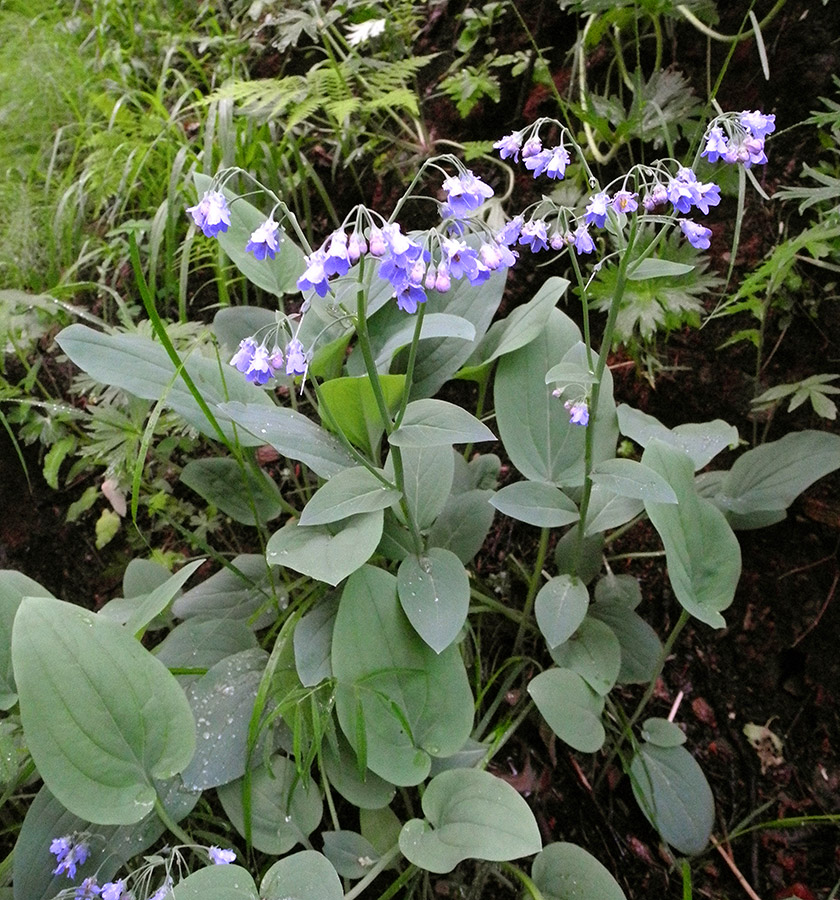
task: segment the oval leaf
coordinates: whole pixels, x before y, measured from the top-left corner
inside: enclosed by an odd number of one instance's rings
[[[621,646],[617,637],[610,627],[600,620],[587,615],[572,638],[549,651],[557,667],[570,669],[580,675],[592,689],[602,696],[606,696],[618,680],[622,657]]]
[[[496,440],[494,434],[481,422],[464,409],[448,402],[435,399],[422,399],[409,403],[399,428],[392,432],[389,437],[390,444],[401,447],[425,447]]]
[[[592,479],[594,483],[603,485],[607,489],[620,496],[660,503],[677,504],[677,497],[670,485],[656,472],[643,464],[629,459],[614,458],[600,463],[592,470]]]
[[[185,694],[168,670],[122,627],[75,606],[48,598],[25,598],[19,608],[13,631],[12,656],[20,699],[21,716],[31,754],[45,783],[67,809],[84,819],[101,824],[128,824],[139,821],[152,809],[157,795],[152,779],[167,778],[185,769],[195,750],[195,724]]]
[[[589,595],[586,587],[580,580],[569,575],[561,575],[551,579],[540,589],[535,601],[535,612],[537,623],[550,649],[554,648],[568,640],[584,620],[589,603]]]
[[[275,863],[266,873],[260,886],[260,897],[264,900],[342,900],[344,894],[340,879],[334,868],[324,856],[316,851],[306,850],[288,856]]]
[[[594,692],[577,673],[566,669],[552,668],[535,677],[528,685],[528,691],[549,726],[556,735],[575,749],[585,752],[595,752],[604,744],[605,732],[600,720],[604,705],[604,699]]]
[[[522,481],[505,486],[495,493],[490,502],[498,510],[504,514],[523,522],[540,527],[562,527],[578,520],[579,512],[573,501],[554,485],[530,481]]]
[[[533,814],[524,799],[507,783],[483,770],[468,769],[445,771],[431,780],[423,795],[422,806],[427,822],[415,818],[404,825],[399,838],[400,850],[409,861],[422,868],[435,873],[448,873],[463,859],[481,859],[495,861],[510,860],[538,852],[542,845],[539,829]]]
[[[400,492],[386,484],[371,471],[363,467],[352,467],[337,473],[316,492],[302,511],[299,522],[301,526],[321,525],[338,521],[354,514],[372,512],[387,508],[400,498]]]
[[[181,472],[180,481],[209,503],[215,505],[222,513],[243,524],[252,525],[268,522],[280,515],[283,510],[280,492],[275,482],[262,470],[255,471],[251,468],[246,468],[245,475],[237,462],[229,458],[207,458],[191,460]],[[254,509],[259,520],[255,520]]]
[[[433,547],[421,557],[413,554],[404,559],[398,570],[398,596],[403,610],[414,628],[420,636],[436,653],[440,653],[454,641],[464,624],[468,613],[470,592],[469,580],[464,566],[455,554],[446,549]]]
[[[197,871],[177,883],[174,889],[166,894],[162,900],[258,900],[256,886],[248,871],[236,865],[211,865]]]
[[[626,900],[625,894],[608,870],[593,856],[581,847],[571,843],[562,842],[548,845],[534,860],[531,877],[546,900]]]

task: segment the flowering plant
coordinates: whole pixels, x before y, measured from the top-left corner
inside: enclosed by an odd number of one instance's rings
[[[93,378],[172,409],[227,453],[193,460],[186,484],[204,499],[257,531],[260,553],[216,557],[224,567],[183,593],[203,559],[171,576],[154,568],[126,575],[125,596],[95,614],[64,604],[13,572],[0,581],[14,627],[5,649],[26,741],[44,784],[24,823],[15,857],[15,896],[54,897],[57,884],[76,898],[222,897],[354,900],[397,865],[388,897],[423,871],[445,874],[467,859],[498,862],[534,896],[565,896],[558,883],[597,885],[600,897],[624,897],[612,874],[588,852],[566,841],[544,845],[534,814],[514,788],[490,770],[495,754],[535,709],[557,737],[579,753],[606,752],[599,779],[618,761],[643,812],[673,854],[701,854],[714,828],[714,798],[674,719],[642,718],[658,676],[688,618],[721,628],[741,571],[736,530],[778,522],[798,492],[839,465],[838,437],[804,431],[742,453],[731,468],[700,472],[739,435],[723,420],[670,427],[616,400],[606,359],[627,283],[693,268],[652,256],[670,231],[700,249],[710,246],[711,229],[694,219],[720,202],[720,189],[675,158],[637,165],[607,185],[599,184],[569,130],[544,118],[496,142],[501,157],[555,182],[580,165],[590,189],[577,204],[558,204],[550,196],[502,218],[491,186],[451,154],[427,161],[389,217],[360,205],[318,247],[311,247],[293,214],[276,195],[267,216],[231,188],[246,174],[235,168],[195,179],[202,199],[188,212],[251,281],[279,297],[303,295],[275,312],[245,306],[220,309],[206,354],[180,358],[141,281],[157,340],[72,325],[57,338],[65,353]],[[636,610],[642,596],[638,580],[603,565],[605,547],[645,518],[659,534],[680,616],[664,644]],[[539,531],[533,569],[525,574],[523,603],[484,584],[472,566],[498,513]],[[582,329],[556,306],[570,281],[549,277],[530,301],[493,323],[508,271],[526,254],[566,253],[580,294]],[[702,155],[745,167],[761,164],[773,117],[748,112],[718,116],[709,126]],[[477,621],[487,615],[514,624],[511,660],[489,676],[481,671]],[[599,354],[591,338],[589,288],[597,267],[612,259],[618,269]],[[434,396],[450,378],[478,384],[476,413]],[[405,231],[403,212],[409,202],[436,203],[442,222],[425,230]],[[168,831],[183,841],[114,881],[122,866]],[[500,487],[501,458],[472,448],[498,439],[518,478]],[[267,445],[289,464],[270,477],[257,465],[253,449]],[[647,684],[632,714],[620,708],[619,686]],[[643,449],[638,460],[616,453],[619,433]],[[241,842],[251,871],[237,864],[221,835]],[[163,626],[167,635],[149,651],[138,639]],[[509,861],[537,854],[529,874]],[[219,835],[209,848],[190,837],[194,833]],[[188,875],[184,855],[209,864]],[[435,172],[441,194],[421,194]],[[283,514],[286,523],[269,535],[266,525]],[[312,835],[320,829],[323,853],[312,848]],[[492,378],[494,412],[485,409]],[[516,685],[514,707],[500,713]]]

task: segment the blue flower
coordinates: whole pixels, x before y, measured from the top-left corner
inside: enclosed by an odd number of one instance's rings
[[[245,252],[252,252],[257,260],[261,261],[268,257],[273,260],[279,248],[279,243],[277,238],[278,224],[273,218],[269,218],[253,232],[245,248]]]
[[[274,375],[269,360],[269,355],[267,349],[264,345],[260,345],[255,350],[249,365],[244,374],[247,381],[260,385],[264,385]]]
[[[314,289],[320,297],[326,296],[329,287],[324,266],[325,260],[325,252],[319,248],[306,258],[307,268],[297,281],[297,288],[302,291]]]
[[[697,249],[708,249],[710,246],[710,238],[712,234],[710,229],[696,223],[689,219],[680,219],[680,225],[681,229],[691,245]]]
[[[525,143],[522,149],[522,158],[525,160],[537,155],[542,151],[542,144],[538,136],[533,136],[527,141]]]
[[[589,233],[587,224],[581,224],[575,231],[573,237],[575,249],[578,255],[591,253],[595,251],[595,245],[593,240]]]
[[[250,366],[257,348],[257,343],[250,337],[240,341],[239,348],[230,361],[229,364],[235,367],[240,372],[245,373]]]
[[[698,183],[696,186],[696,193],[695,204],[704,214],[708,214],[710,206],[717,206],[720,202],[719,186],[713,183]]]
[[[528,246],[534,253],[548,249],[548,243],[547,226],[545,221],[541,219],[535,219],[526,223],[522,226],[520,236],[518,241],[519,245]]]
[[[585,426],[589,423],[589,411],[587,401],[584,399],[572,402],[568,401],[564,404],[565,408],[570,412],[570,424]]]
[[[495,270],[501,267],[510,267],[514,265],[518,255],[515,251],[511,251],[507,245],[494,242],[484,242],[480,245],[478,253],[482,262],[488,269]]]
[[[74,900],[91,900],[100,895],[103,889],[98,886],[96,878],[93,875],[84,879],[81,884],[76,888]],[[119,894],[115,897],[106,897],[105,900],[119,900]]]
[[[357,262],[361,256],[367,252],[367,245],[363,235],[355,232],[350,235],[348,246],[348,257],[351,263]]]
[[[446,204],[452,215],[459,218],[478,208],[485,200],[493,196],[494,190],[468,170],[458,176],[450,176],[443,181],[443,188],[447,193]]]
[[[603,227],[605,223],[610,198],[606,192],[599,192],[590,198],[590,203],[586,206],[584,218],[587,224],[594,224],[598,227]]]
[[[638,204],[636,198],[638,194],[629,192],[624,190],[620,190],[615,193],[612,199],[611,204],[612,208],[618,213],[630,213],[638,210]]]
[[[717,162],[719,158],[724,157],[728,150],[727,140],[721,128],[717,126],[713,126],[708,133],[706,146],[701,155],[706,157],[711,164]]]
[[[195,223],[207,237],[214,237],[220,232],[226,232],[230,224],[230,214],[226,198],[220,191],[206,191],[196,206],[188,208],[186,212],[190,213]]]
[[[212,846],[207,849],[212,862],[216,865],[224,865],[235,861],[236,855],[234,851],[230,849],[222,849],[216,846]]]
[[[532,170],[535,178],[539,177],[544,172],[551,179],[562,179],[565,174],[566,167],[570,162],[570,156],[563,146],[559,146],[552,149],[543,149],[537,154],[526,159],[525,164],[527,169]]]
[[[295,375],[305,375],[308,367],[308,361],[301,342],[296,339],[292,339],[286,347],[286,373],[288,376]]]
[[[524,217],[520,215],[507,222],[500,232],[495,236],[498,243],[508,246],[516,242],[520,235],[524,222]]]
[[[163,900],[172,889],[174,885],[171,875],[167,875],[163,884],[154,894],[147,898],[147,900]]]
[[[658,206],[664,205],[668,199],[668,194],[666,188],[660,183],[656,183],[652,189],[646,194],[642,201],[642,205],[646,211],[650,212]]]
[[[468,246],[466,242],[444,237],[441,241],[441,250],[444,257],[443,262],[452,278],[459,280],[465,276],[471,284],[476,285],[484,282],[490,276],[490,269],[480,261],[476,250]]]
[[[443,262],[438,266],[433,288],[440,293],[445,293],[449,291],[451,287],[451,276],[449,270]]]
[[[334,275],[344,276],[349,269],[351,264],[349,253],[347,234],[339,229],[330,236],[323,264],[323,269],[328,278]]]
[[[755,138],[763,138],[768,134],[775,130],[775,115],[765,115],[758,111],[743,111],[740,115],[740,124],[750,132]]]
[[[103,885],[101,891],[100,900],[123,900],[126,889],[126,882],[121,879],[115,882],[109,882]]]
[[[57,875],[65,873],[69,879],[75,879],[77,865],[83,865],[88,858],[90,852],[88,843],[82,842],[77,842],[73,835],[67,835],[60,838],[53,839],[50,845],[50,852],[55,855],[58,864],[52,873]]]
[[[397,291],[396,297],[398,308],[410,314],[416,312],[419,304],[426,302],[427,296],[423,288],[410,282],[408,282]]]
[[[692,206],[697,204],[700,197],[700,185],[693,170],[687,167],[680,167],[676,175],[669,180],[667,191],[668,198],[676,210],[682,213],[688,213]]]
[[[520,132],[515,132],[502,138],[493,144],[493,147],[498,150],[501,158],[506,159],[513,156],[514,161],[518,163],[519,157],[519,152],[522,145],[522,136]]]

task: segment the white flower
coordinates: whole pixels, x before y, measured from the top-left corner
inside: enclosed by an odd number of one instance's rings
[[[358,46],[375,37],[383,33],[385,29],[386,21],[383,17],[382,19],[371,19],[358,24],[349,26],[347,34],[347,41],[350,46]]]

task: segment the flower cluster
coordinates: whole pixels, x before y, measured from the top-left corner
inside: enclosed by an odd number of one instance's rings
[[[530,129],[531,135],[526,141],[525,137],[526,131],[514,132],[502,138],[493,145],[499,152],[502,159],[512,158],[518,163],[520,150],[526,168],[533,172],[534,179],[544,174],[549,178],[559,180],[564,178],[567,166],[571,163],[570,155],[563,144],[549,148],[544,148],[538,134],[539,122],[535,127]]]
[[[238,349],[229,363],[246,376],[246,380],[259,385],[264,385],[271,378],[284,371],[287,376],[305,375],[308,367],[308,359],[301,342],[294,337],[286,346],[284,353],[275,342],[270,352],[265,342],[258,344],[253,336],[241,340]]]
[[[74,900],[93,900],[97,898],[101,900],[130,900],[132,895],[127,891],[126,883],[123,879],[98,885],[96,877],[92,876],[85,879],[75,891]]]
[[[709,162],[716,163],[719,159],[726,163],[740,164],[747,168],[755,164],[763,164],[767,162],[764,146],[766,136],[775,130],[775,115],[765,115],[758,111],[743,111],[733,120],[731,115],[717,118],[722,124],[713,124],[708,130],[706,137],[706,146],[700,155],[707,158]]]
[[[226,232],[231,223],[230,218],[230,211],[224,194],[216,190],[208,190],[196,206],[190,207],[187,211],[192,217],[195,223],[207,237],[216,237],[219,232]]]
[[[49,848],[50,852],[55,855],[58,864],[52,873],[57,875],[66,874],[69,879],[75,878],[77,865],[83,865],[88,858],[90,853],[89,843],[77,840],[75,835],[66,835],[52,840]]]

